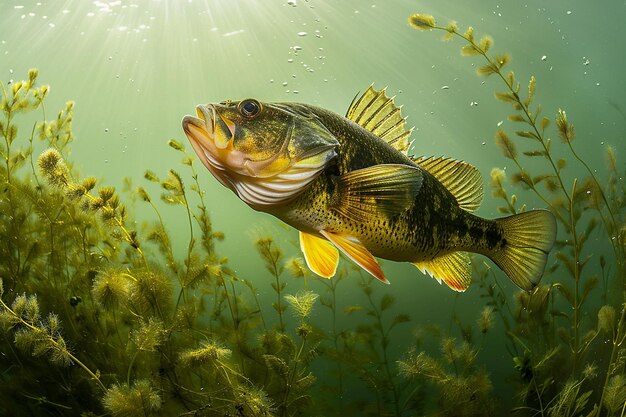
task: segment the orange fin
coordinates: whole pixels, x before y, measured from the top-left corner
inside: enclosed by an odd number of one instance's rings
[[[330,278],[335,275],[339,259],[338,250],[328,241],[310,234],[299,231],[300,247],[304,255],[307,265],[311,271],[320,276],[326,278]]]
[[[389,283],[379,265],[373,256],[358,239],[342,234],[330,232],[323,230],[320,233],[330,241],[353,261],[364,269],[376,278],[384,283],[389,284]]]
[[[471,282],[471,262],[469,256],[466,252],[454,252],[426,261],[414,263],[423,273],[427,273],[437,280],[440,284],[442,280],[452,289],[461,292],[465,291],[469,286]]]

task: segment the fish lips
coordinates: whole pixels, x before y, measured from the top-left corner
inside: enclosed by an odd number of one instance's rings
[[[233,148],[233,142],[236,125],[231,121],[220,116],[213,105],[197,105],[196,110],[198,117],[188,115],[183,118],[182,125],[184,131],[195,151],[208,169],[215,174],[215,169],[220,171],[235,170],[244,164],[246,158],[243,154]]]

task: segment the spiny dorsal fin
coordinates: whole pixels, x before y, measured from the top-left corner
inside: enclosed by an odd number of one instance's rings
[[[346,113],[346,117],[368,130],[392,146],[399,151],[406,155],[411,144],[410,137],[412,129],[405,130],[406,118],[401,117],[401,106],[397,107],[394,103],[394,97],[387,97],[384,90],[376,90],[370,85],[367,90],[359,97],[355,97]]]
[[[480,172],[473,166],[465,162],[443,157],[418,157],[413,159],[419,166],[428,172],[444,185],[447,189],[456,199],[460,207],[469,212],[475,211],[480,205],[484,196],[482,178]]]

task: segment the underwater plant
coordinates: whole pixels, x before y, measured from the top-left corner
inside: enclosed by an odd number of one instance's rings
[[[2,285],[0,308],[3,379],[0,383],[0,415],[75,415],[79,413],[108,414],[120,416],[171,415],[217,415],[262,416],[298,414],[312,403],[306,389],[316,381],[309,368],[320,337],[307,320],[316,298],[312,292],[286,296],[279,291],[280,318],[289,304],[301,321],[290,335],[282,324],[277,331],[265,324],[256,290],[249,281],[241,279],[229,268],[227,259],[216,252],[214,243],[225,237],[213,228],[192,161],[181,144],[171,139],[167,145],[183,155],[182,165],[190,171],[191,187],[186,187],[182,174],[170,168],[162,180],[153,171],[145,171],[146,185],[131,189],[131,197],[151,206],[156,219],[139,228],[117,191],[93,178],[81,178],[68,159],[74,105],[70,101],[54,120],[47,121],[43,103],[50,87],[37,87],[38,70],[30,70],[28,79],[3,89],[0,133],[4,141],[0,149],[4,163],[0,170],[3,192],[0,216],[0,274]],[[151,195],[158,186],[161,202],[183,208],[188,224],[187,250],[182,260],[177,258],[158,203]],[[36,121],[27,135],[21,135],[19,116],[41,110],[41,121]],[[268,254],[281,254],[273,247]],[[11,401],[21,397],[32,401]]]
[[[463,55],[480,57],[486,61],[476,72],[482,76],[494,76],[504,83],[505,91],[496,92],[497,99],[512,106],[514,113],[507,118],[523,127],[515,132],[516,142],[503,130],[496,131],[496,143],[505,157],[513,162],[516,169],[510,176],[510,183],[533,193],[550,208],[558,220],[560,228],[556,257],[558,261],[547,271],[544,283],[530,293],[518,292],[515,307],[510,307],[494,273],[484,271],[482,287],[486,298],[504,324],[514,367],[518,374],[520,386],[519,399],[523,403],[512,410],[521,415],[561,416],[578,415],[594,416],[624,414],[626,403],[619,407],[613,402],[615,389],[625,371],[626,301],[626,255],[625,190],[619,179],[625,174],[619,171],[613,147],[607,147],[607,170],[605,179],[600,178],[577,152],[574,145],[575,131],[564,110],[559,109],[553,120],[541,115],[542,107],[534,103],[537,80],[531,75],[525,95],[513,71],[504,70],[510,61],[510,54],[489,55],[493,40],[488,36],[477,39],[472,27],[461,33],[455,21],[440,27],[431,15],[414,14],[408,20],[415,29],[443,31],[445,40],[459,38],[465,43],[461,49]],[[507,173],[495,167],[491,175],[492,194],[505,203],[498,210],[509,215],[526,210],[525,204],[520,206],[516,195],[507,191]],[[603,235],[614,256],[597,255],[589,243],[594,233]],[[567,171],[571,159],[588,175],[581,179]],[[563,146],[556,145],[550,137],[552,123]],[[590,269],[595,264],[602,273],[602,280]],[[596,321],[584,318],[583,307],[592,314]],[[517,141],[525,148],[520,154]]]

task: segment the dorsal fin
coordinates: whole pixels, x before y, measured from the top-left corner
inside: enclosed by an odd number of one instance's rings
[[[475,211],[480,205],[484,196],[482,178],[480,172],[473,166],[465,162],[443,157],[418,157],[413,159],[419,166],[428,172],[444,185],[449,192],[455,197],[460,207],[469,212]]]
[[[360,96],[354,98],[346,114],[346,117],[379,137],[396,149],[406,155],[411,144],[410,137],[412,129],[405,130],[406,118],[401,116],[401,106],[397,107],[394,103],[394,97],[387,97],[384,90],[376,90],[370,85],[367,90]]]

